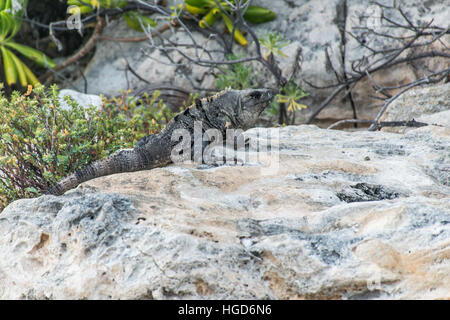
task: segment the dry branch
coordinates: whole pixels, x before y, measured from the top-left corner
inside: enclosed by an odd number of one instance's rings
[[[327,107],[334,98],[347,87],[347,94],[351,94],[354,86],[362,80],[368,78],[377,94],[381,94],[383,96],[370,96],[384,101],[383,107],[371,124],[369,130],[377,130],[378,122],[382,115],[391,103],[401,95],[412,88],[425,84],[434,83],[444,80],[449,77],[449,68],[432,72],[428,75],[409,83],[393,86],[383,86],[375,83],[372,76],[376,73],[386,70],[401,64],[407,64],[428,59],[439,58],[450,59],[450,50],[443,40],[444,36],[450,34],[449,27],[442,27],[433,25],[433,20],[425,23],[413,23],[406,13],[400,8],[384,5],[377,2],[371,2],[383,9],[381,18],[385,32],[380,32],[371,27],[361,26],[354,27],[353,30],[362,31],[376,39],[389,38],[391,45],[383,48],[375,47],[366,42],[364,38],[353,32],[345,32],[352,38],[356,40],[361,47],[366,49],[370,52],[351,63],[351,72],[344,71],[342,75],[335,71],[337,82],[327,86],[317,86],[306,81],[311,86],[318,89],[327,89],[334,88],[333,92],[314,110],[305,123],[311,123],[323,109]],[[385,11],[399,12],[399,19],[389,18]],[[401,37],[393,35],[392,31],[398,29],[404,30]],[[437,41],[442,45],[442,49],[437,50],[432,47]],[[361,121],[344,120],[348,123],[369,123],[365,120]],[[333,70],[337,69],[332,66]]]

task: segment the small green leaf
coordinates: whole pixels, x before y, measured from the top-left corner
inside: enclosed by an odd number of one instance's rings
[[[243,16],[245,20],[246,20],[252,23],[263,23],[271,21],[275,19],[276,15],[275,13],[268,9],[262,7],[254,6],[249,6],[247,10]]]
[[[9,41],[8,40],[5,44],[5,45],[15,50],[16,50],[29,59],[40,65],[40,66],[53,68],[55,67],[55,63],[47,56],[43,53],[39,51],[28,46]]]
[[[280,49],[290,44],[290,40],[284,40],[282,35],[276,32],[271,32],[273,33],[268,33],[263,36],[263,37],[259,39],[261,45],[267,49],[267,52],[265,52],[264,57],[267,61],[267,57],[271,54],[275,54],[279,55],[283,57],[287,57],[287,55],[283,53]]]
[[[219,11],[220,10],[216,8],[212,8],[199,22],[199,26],[202,28],[206,28],[211,26],[216,22]]]
[[[185,3],[191,6],[199,7],[200,8],[202,7],[215,6],[215,4],[214,0],[185,0]]]
[[[144,32],[144,29],[148,29],[148,27],[155,27],[157,26],[157,22],[149,18],[134,11],[131,11],[124,14],[123,15],[123,16],[129,27],[135,30],[140,32]]]
[[[25,191],[31,193],[36,194],[40,194],[40,192],[34,187],[29,187],[25,188]]]
[[[8,54],[12,60],[14,64],[17,71],[17,72],[21,86],[25,87],[28,84],[27,79],[27,75],[26,75],[24,67],[26,67],[20,59],[10,51],[8,49]]]
[[[203,14],[207,13],[208,9],[194,6],[192,6],[186,3],[185,5],[185,9],[190,13],[194,15]]]
[[[242,33],[236,28],[233,27],[233,23],[232,22],[224,13],[220,12],[223,19],[225,23],[227,29],[230,34],[234,32],[234,38],[239,44],[243,46],[247,46],[248,44],[247,40],[246,39]]]

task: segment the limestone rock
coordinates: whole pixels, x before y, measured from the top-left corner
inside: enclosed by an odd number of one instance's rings
[[[320,129],[314,126],[291,126],[279,129],[279,143],[274,143],[271,151],[256,151],[255,141],[263,145],[265,134],[276,129],[253,128],[247,132],[252,142],[249,159],[244,165],[229,164],[224,166],[194,165],[175,165],[141,172],[118,174],[89,181],[59,197],[51,196],[15,201],[0,214],[0,299],[190,299],[295,299],[302,298],[325,299],[423,299],[450,298],[450,153],[450,128],[431,126],[419,128],[401,135],[383,132],[348,132]]]
[[[82,107],[88,107],[92,105],[98,108],[102,105],[102,101],[100,96],[91,94],[84,94],[80,92],[73,90],[68,89],[64,89],[59,92],[59,93],[58,97],[62,108],[69,111],[70,107],[69,106],[64,99],[65,96],[69,96]]]
[[[412,89],[406,92],[391,103],[386,111],[382,116],[381,121],[409,121],[414,120],[431,124],[439,125],[450,128],[450,83],[430,86],[422,88]],[[391,128],[383,128],[382,131],[403,133],[412,129],[405,127],[393,127]]]
[[[450,128],[450,110],[446,110],[446,111],[439,112],[432,114],[425,114],[417,118],[417,121],[423,122],[435,125],[443,126],[449,128]]]
[[[352,27],[359,26],[377,26],[379,13],[374,5],[368,5],[366,0],[331,0],[327,1],[289,0],[255,0],[254,4],[269,8],[278,14],[275,21],[253,26],[255,31],[259,37],[266,33],[276,31],[292,43],[282,51],[289,57],[277,57],[283,74],[289,78],[293,70],[295,54],[298,48],[302,49],[302,71],[297,80],[305,80],[319,86],[327,86],[336,82],[336,77],[326,57],[327,49],[334,69],[339,73],[351,72],[351,63],[369,52],[344,32],[357,32]],[[166,65],[171,62],[148,42],[129,43],[110,41],[98,41],[95,55],[85,71],[88,93],[96,94],[117,95],[122,90],[133,89],[138,92],[148,86],[127,70],[127,61],[137,73],[152,84],[168,83],[193,91],[194,86],[198,87],[215,88],[215,83],[211,69],[194,65],[179,55],[175,55],[174,61],[177,65]],[[448,65],[448,59],[434,58],[425,63],[421,60],[406,66],[400,66],[372,75],[380,85],[396,85],[415,80],[429,70],[435,70]],[[409,13],[413,21],[419,20],[426,21],[434,19],[435,25],[448,26],[448,16],[445,4],[438,0],[427,1],[415,0],[402,1],[403,10]],[[374,94],[371,84],[366,80],[356,86],[353,96],[360,118],[374,118],[379,109],[379,102],[368,97],[370,93]],[[322,111],[318,118],[334,120],[353,117],[352,109],[348,99],[340,95],[330,105]],[[317,90],[303,83],[310,96],[301,102],[311,107],[302,111],[301,117],[305,117],[332,92],[334,88]],[[104,31],[104,36],[117,37],[134,37],[143,35],[132,30],[122,21],[113,21]],[[259,64],[255,63],[255,73],[259,74],[263,86],[274,86],[274,78]],[[213,49],[218,49],[212,42],[198,32],[193,32],[192,37],[199,41],[199,45]],[[179,40],[184,43],[189,43],[190,39],[185,33],[177,29],[174,34],[164,33],[164,36]],[[386,47],[390,42],[371,38],[361,33],[369,44],[375,44],[380,48]],[[450,36],[442,38],[444,45],[437,43],[435,49],[440,50],[450,45]],[[85,80],[81,78],[75,85],[80,91],[84,88]],[[255,48],[250,41],[249,50]],[[391,4],[391,1],[381,1],[385,4]],[[154,44],[158,45],[158,39],[154,39]],[[191,82],[184,76],[189,75]],[[195,55],[194,49],[190,54]]]

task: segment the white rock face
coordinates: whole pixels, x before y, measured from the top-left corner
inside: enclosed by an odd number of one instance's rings
[[[391,104],[383,115],[380,121],[409,121],[414,120],[431,124],[444,126],[445,127],[450,128],[450,83],[445,83],[443,84],[430,86],[422,88],[413,89],[408,91],[395,100]],[[396,127],[388,128],[389,127],[381,129],[384,131],[402,133],[409,131],[412,128],[404,127]]]
[[[60,197],[51,196],[15,201],[0,214],[0,299],[153,299],[266,299],[293,299],[302,298],[325,299],[423,299],[450,298],[450,128],[430,126],[412,130],[402,135],[383,132],[346,132],[320,129],[314,126],[292,126],[279,129],[279,154],[259,151],[260,160],[254,159],[244,165],[210,166],[183,165],[109,176],[90,181]],[[256,141],[270,129],[253,129],[246,132]],[[263,171],[263,163],[278,159],[278,170]]]

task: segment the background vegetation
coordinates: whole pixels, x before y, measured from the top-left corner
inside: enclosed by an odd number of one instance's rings
[[[157,91],[152,97],[147,95],[139,100],[124,93],[122,96],[110,99],[104,99],[101,108],[80,106],[68,96],[64,99],[70,108],[66,109],[61,107],[56,85],[46,89],[41,84],[23,95],[16,91],[8,98],[0,91],[0,210],[15,199],[35,196],[48,189],[51,185],[71,172],[91,162],[105,157],[119,149],[133,147],[140,138],[159,131],[172,118],[173,114],[158,97]]]

